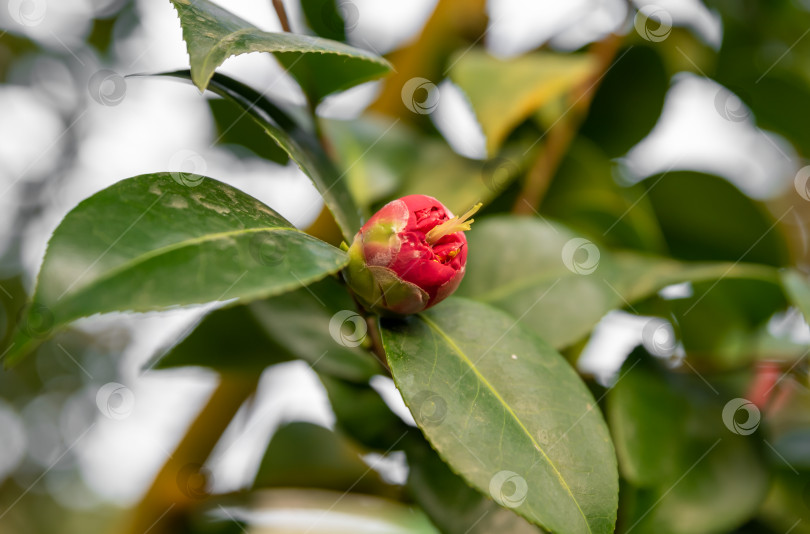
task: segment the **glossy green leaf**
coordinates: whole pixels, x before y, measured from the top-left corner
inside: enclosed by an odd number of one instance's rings
[[[584,337],[608,311],[626,306],[651,295],[668,285],[686,281],[709,280],[726,277],[774,279],[775,273],[771,267],[717,262],[688,263],[624,252],[617,255],[558,224],[532,217],[497,216],[479,220],[468,234],[468,268],[457,294],[493,305],[511,313],[524,326],[558,348],[566,347]]]
[[[255,52],[271,52],[297,81],[311,101],[316,104],[330,94],[379,77],[389,71],[390,66],[384,59],[369,52],[335,41],[297,34],[265,32],[208,0],[171,0],[179,16],[189,55],[193,82],[202,91],[206,88],[215,70],[230,56]]]
[[[347,261],[345,253],[296,229],[278,214],[257,200],[234,188],[210,178],[177,172],[141,175],[121,181],[83,201],[66,216],[54,232],[41,267],[32,306],[28,312],[29,322],[40,326],[22,329],[6,364],[11,364],[24,354],[27,345],[46,336],[51,329],[81,317],[114,311],[144,312],[178,306],[228,300],[254,300],[285,292],[313,282],[340,269]],[[47,331],[41,333],[43,320]]]
[[[395,448],[404,450],[407,456],[409,469],[406,486],[410,495],[434,523],[446,534],[489,534],[493,532],[507,532],[511,534],[536,534],[541,531],[516,514],[504,508],[471,487],[442,461],[417,429],[408,426],[388,408],[376,391],[367,385],[351,383],[328,376],[320,375],[336,417],[336,426],[364,445],[382,452]]]
[[[285,112],[260,93],[245,85],[224,75],[218,73],[213,76],[208,86],[209,90],[233,102],[262,127],[279,145],[312,181],[323,196],[326,204],[332,213],[342,232],[345,239],[350,242],[361,225],[361,215],[344,178],[321,146],[316,136],[296,122]],[[189,71],[177,71],[163,75],[191,80]]]
[[[331,277],[305,287],[268,299],[214,311],[205,317],[188,337],[147,366],[159,369],[183,366],[204,366],[224,373],[235,372],[258,374],[269,365],[299,358],[309,363],[318,372],[356,382],[365,382],[380,370],[379,363],[362,347],[366,336],[350,333],[347,339],[331,337],[330,324],[334,315],[344,310],[350,310],[346,327],[355,327],[351,321],[357,314],[353,312],[354,304],[346,289]]]
[[[609,533],[613,531],[618,497],[618,484],[613,447],[604,422],[589,391],[566,361],[544,342],[522,329],[510,316],[488,306],[463,299],[451,298],[431,310],[407,320],[382,320],[383,342],[394,379],[420,428],[443,459],[476,488],[535,523],[557,533]]]
[[[547,52],[537,52],[506,60],[495,58],[479,48],[460,52],[455,60],[451,60],[450,77],[466,94],[487,139],[487,151],[490,156],[494,156],[503,142],[514,128],[534,113],[537,109],[567,93],[586,80],[592,74],[595,64],[592,58],[583,54],[562,54]]]
[[[635,353],[628,361],[616,384],[608,393],[608,415],[623,477],[641,488],[625,506],[622,531],[643,534],[702,534],[731,531],[754,515],[768,488],[768,474],[758,451],[759,441],[755,436],[736,433],[723,426],[723,407],[732,398],[720,397],[696,376],[680,376],[666,373],[657,363]]]
[[[394,495],[393,488],[385,483],[377,472],[370,468],[361,458],[363,451],[342,436],[324,427],[306,422],[292,422],[281,427],[275,432],[266,450],[253,484],[254,488],[282,487],[317,488],[349,492]]]
[[[610,158],[622,156],[649,133],[658,121],[670,83],[664,64],[655,48],[636,45],[618,51],[616,59],[601,81],[590,106],[589,111],[580,131],[601,147]],[[627,83],[632,79],[634,83]]]

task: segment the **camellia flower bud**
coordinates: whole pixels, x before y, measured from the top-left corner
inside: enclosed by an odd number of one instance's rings
[[[467,253],[467,241],[463,232],[470,229],[471,217],[482,205],[477,205],[460,217],[453,217],[449,210],[436,199],[425,195],[409,195],[387,204],[371,217],[356,235],[349,250],[350,262],[344,272],[345,278],[359,300],[367,309],[381,313],[408,314],[417,313],[438,303],[454,292],[464,276]]]

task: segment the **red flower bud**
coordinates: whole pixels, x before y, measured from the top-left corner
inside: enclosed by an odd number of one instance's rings
[[[409,195],[387,204],[371,217],[356,235],[349,250],[350,262],[344,273],[347,282],[363,305],[370,310],[383,313],[408,314],[417,313],[436,304],[454,292],[464,276],[467,253],[467,241],[463,232],[470,229],[471,217],[480,207],[480,203],[460,217],[453,217],[449,210],[436,199],[425,195]]]

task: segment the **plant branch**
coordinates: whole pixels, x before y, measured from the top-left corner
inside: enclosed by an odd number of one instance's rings
[[[546,135],[546,142],[539,152],[528,172],[521,192],[516,200],[512,212],[518,214],[531,214],[537,209],[551,181],[576,134],[581,123],[585,116],[600,82],[612,65],[623,39],[620,35],[612,34],[601,41],[594,43],[590,52],[597,62],[594,73],[569,95],[570,106],[566,114],[550,127]]]
[[[151,534],[173,534],[183,529],[188,509],[205,497],[205,475],[201,468],[239,408],[254,393],[259,376],[246,376],[222,375],[219,385],[153,481],[152,485],[137,506],[126,515],[122,524],[117,525],[112,531],[118,534],[142,534],[147,531]]]
[[[283,0],[272,0],[272,3],[281,24],[283,31],[287,32],[292,33],[287,14],[285,8],[283,4]]]

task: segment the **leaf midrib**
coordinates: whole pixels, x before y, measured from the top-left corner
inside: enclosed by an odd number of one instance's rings
[[[545,459],[548,465],[552,468],[560,483],[569,495],[576,506],[583,519],[589,533],[593,533],[591,527],[585,514],[580,505],[563,476],[549,457],[531,433],[525,426],[511,407],[501,396],[488,380],[481,374],[475,365],[454,341],[434,322],[423,314],[417,316],[432,330],[440,336],[450,347],[470,368],[478,378],[497,399],[517,423],[520,428],[526,435],[534,446],[542,455]]]
[[[305,233],[293,227],[256,227],[209,234],[184,240],[143,253],[107,271],[102,275],[64,295],[69,299],[81,293],[90,287],[112,278],[136,266],[161,255],[176,251],[186,247],[227,238],[238,235],[242,235],[251,233],[281,231],[288,231],[303,234]]]
[[[385,67],[386,63],[374,57],[332,49],[315,49],[316,45],[326,48],[323,44],[312,43],[310,48],[299,45],[275,44],[267,43],[265,53],[272,53],[328,54],[366,61]],[[229,49],[233,43],[225,42],[243,34],[249,34],[259,37],[263,40],[285,35],[265,31],[248,24],[248,27],[238,29],[223,36],[210,48],[203,58],[201,70],[205,74],[209,67],[209,61],[216,52],[220,51],[230,55],[226,58],[244,54],[245,52],[232,53]],[[206,84],[212,76],[207,75]],[[212,74],[216,67],[210,71]]]

